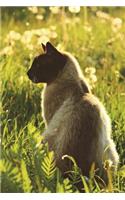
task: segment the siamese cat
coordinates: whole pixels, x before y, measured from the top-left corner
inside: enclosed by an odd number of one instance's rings
[[[78,166],[81,170],[82,174],[88,177],[93,163],[94,163],[95,167],[104,181],[107,181],[107,175],[103,165],[106,160],[111,160],[112,169],[118,168],[117,167],[119,159],[113,140],[111,138],[111,124],[110,119],[104,107],[97,97],[92,94],[84,76],[77,61],[73,56],[68,53],[59,51],[48,41],[46,45],[42,44],[43,49],[44,53],[34,58],[32,65],[27,74],[30,80],[35,83],[45,83],[44,89],[42,95],[42,114],[46,125],[46,129],[43,135],[45,139],[48,143],[50,150],[54,150],[55,156],[56,164],[63,174],[65,175],[67,171],[71,170],[72,164],[70,160],[66,158],[62,159],[64,155],[72,156],[75,160]]]

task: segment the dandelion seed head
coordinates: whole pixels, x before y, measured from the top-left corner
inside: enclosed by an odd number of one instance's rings
[[[113,37],[109,39],[107,43],[109,45],[110,45],[116,41],[116,37]]]
[[[120,33],[117,33],[116,38],[121,40],[122,42],[124,39],[124,34]]]
[[[100,63],[102,66],[106,66],[108,62],[106,58],[104,57],[100,59]]]
[[[42,43],[41,42],[45,44],[49,41],[50,41],[50,38],[48,36],[44,35],[43,35],[37,39],[37,43],[38,45]]]
[[[71,19],[67,17],[65,20],[65,22],[66,24],[70,24],[71,23]]]
[[[106,160],[104,163],[104,168],[107,169],[112,167],[113,162],[110,160]]]
[[[96,73],[96,69],[93,67],[88,67],[85,69],[85,73],[90,74],[95,74]]]
[[[22,76],[19,77],[19,82],[22,83],[24,82],[24,77]]]
[[[34,48],[35,47],[31,44],[26,44],[26,47],[27,49],[32,51]]]
[[[71,13],[79,13],[80,11],[80,6],[74,6],[76,7],[71,6],[69,7],[68,8]]]
[[[80,23],[80,18],[79,17],[75,17],[74,20],[75,25],[76,24]]]
[[[21,34],[15,31],[11,30],[7,35],[5,39],[5,42],[10,43],[12,45],[16,44],[15,43],[15,41],[20,40],[21,36]]]
[[[90,78],[89,76],[91,82],[95,83],[96,81],[97,83],[97,78],[95,74],[91,74]]]
[[[112,24],[116,26],[120,26],[121,28],[122,23],[122,19],[119,18],[115,18],[112,20]]]
[[[97,83],[97,78],[95,72],[96,74],[96,69],[93,67],[87,67],[85,70],[86,78],[89,84],[91,89],[93,89],[95,86],[96,81]]]
[[[3,55],[13,55],[14,52],[12,46],[6,46],[6,47],[1,50],[3,51],[0,51],[0,55],[2,56]]]
[[[26,26],[29,26],[31,24],[28,22],[26,22]]]
[[[122,26],[122,19],[118,18],[114,18],[112,21],[112,28],[113,32],[116,32],[120,30]]]
[[[88,24],[84,25],[84,30],[87,32],[91,32],[92,31],[92,27]]]
[[[32,12],[34,14],[38,13],[38,7],[34,6],[30,6],[32,7],[28,7],[28,10]]]
[[[52,14],[58,14],[60,11],[60,7],[56,6],[53,6],[49,7],[49,8]]]
[[[56,36],[58,36],[56,32],[51,32],[51,38],[54,39],[58,37]]]
[[[60,51],[64,51],[65,49],[63,44],[59,43],[56,48]]]
[[[29,57],[31,60],[34,56],[33,53],[30,52]]]
[[[56,30],[56,26],[54,25],[52,25],[49,27],[51,31],[55,31]]]
[[[25,31],[21,38],[21,42],[25,44],[27,43],[27,44],[31,42],[33,34],[32,31]]]
[[[114,72],[117,79],[121,78],[120,77],[120,74],[118,70],[114,70],[116,71]]]
[[[110,20],[111,18],[111,16],[110,15],[106,13],[101,11],[97,11],[96,14],[97,17],[105,20]]]
[[[43,18],[43,15],[38,14],[37,16],[36,14],[36,19],[39,20],[43,20],[44,16]]]
[[[33,29],[32,32],[33,34],[38,36],[45,35],[50,35],[51,32],[50,29],[46,28],[43,28],[39,29]]]

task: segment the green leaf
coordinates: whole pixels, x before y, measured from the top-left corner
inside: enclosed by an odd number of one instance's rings
[[[81,175],[81,179],[84,186],[84,189],[86,193],[90,193],[88,185],[84,177],[84,176]]]
[[[59,181],[57,184],[56,191],[58,193],[64,193],[65,192],[64,189],[63,183],[62,185]]]
[[[118,174],[124,178],[125,178],[125,165],[124,165],[119,169]]]
[[[28,174],[26,167],[26,165],[24,161],[25,160],[21,160],[21,166],[22,180],[23,188],[24,192],[31,192],[32,188],[31,181]]]

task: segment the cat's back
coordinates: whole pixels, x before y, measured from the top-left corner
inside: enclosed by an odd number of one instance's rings
[[[58,161],[58,166],[62,165],[62,161],[60,161],[60,157],[64,155],[70,155],[74,157],[77,162],[78,166],[83,170],[84,174],[89,175],[87,174],[90,169],[91,164],[95,161],[97,165],[100,165],[100,161],[98,164],[98,160],[101,161],[107,138],[107,127],[108,125],[106,121],[106,127],[104,127],[105,121],[109,119],[104,108],[100,102],[95,96],[90,93],[86,93],[80,97],[72,96],[67,98],[56,112],[49,125],[48,134],[48,140],[52,146],[55,152],[56,157]],[[52,131],[53,135],[49,135]],[[92,156],[86,156],[90,154]],[[110,127],[110,121],[109,124]]]

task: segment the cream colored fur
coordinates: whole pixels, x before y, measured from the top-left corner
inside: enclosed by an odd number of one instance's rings
[[[113,166],[117,167],[118,161],[118,155],[116,151],[115,145],[111,137],[111,124],[110,119],[104,107],[97,97],[91,94],[89,87],[82,73],[79,65],[75,58],[68,53],[63,53],[67,57],[67,61],[62,72],[58,76],[55,81],[48,85],[45,85],[42,95],[42,112],[43,116],[46,126],[46,130],[43,135],[48,142],[50,149],[54,150],[57,166],[64,172],[69,169],[69,163],[62,160],[62,156],[66,154],[73,156],[77,162],[78,165],[82,170],[85,175],[89,175],[89,171],[92,163],[94,162],[97,168],[99,168],[102,174],[102,176],[105,180],[105,175],[102,164],[106,159],[111,160]]]

